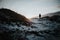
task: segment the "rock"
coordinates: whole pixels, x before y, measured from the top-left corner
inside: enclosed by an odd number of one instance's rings
[[[9,9],[3,8],[1,8],[0,11],[0,21],[4,22],[5,21],[8,23],[12,22],[10,21],[15,22],[20,22],[22,24],[23,22],[23,25],[31,25],[31,21],[24,16],[13,11]]]

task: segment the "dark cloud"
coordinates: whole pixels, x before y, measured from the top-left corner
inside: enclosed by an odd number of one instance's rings
[[[3,0],[0,0],[1,3]]]
[[[3,0],[0,0],[1,3]]]

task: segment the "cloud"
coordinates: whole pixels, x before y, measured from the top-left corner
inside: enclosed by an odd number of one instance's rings
[[[3,0],[0,0],[1,3]]]

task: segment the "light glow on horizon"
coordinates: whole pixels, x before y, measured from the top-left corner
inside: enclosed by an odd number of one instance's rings
[[[16,11],[16,12],[25,16],[28,18],[31,18],[39,15],[40,12],[42,15],[43,15],[47,13],[58,11],[60,11],[60,2],[57,0],[2,0],[0,3],[0,8],[6,8]],[[58,8],[58,6],[59,6],[59,7]]]

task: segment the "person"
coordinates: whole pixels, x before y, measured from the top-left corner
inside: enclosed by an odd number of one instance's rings
[[[41,18],[41,14],[39,14],[39,18]]]

